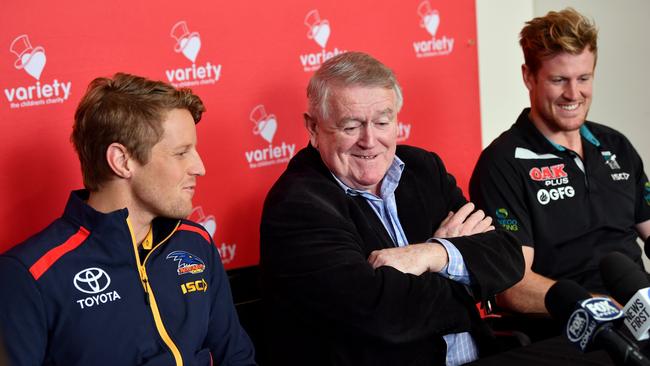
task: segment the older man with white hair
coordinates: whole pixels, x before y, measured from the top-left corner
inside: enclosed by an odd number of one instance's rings
[[[481,320],[475,304],[516,283],[523,275],[523,259],[518,242],[505,232],[495,231],[490,219],[466,200],[437,155],[415,147],[397,146],[397,115],[402,105],[402,92],[393,72],[379,61],[364,53],[350,52],[331,58],[314,74],[308,86],[309,112],[304,115],[310,144],[297,154],[269,193],[264,206],[261,229],[261,259],[267,305],[269,343],[273,364],[294,365],[425,365],[466,363],[489,351],[491,334]]]

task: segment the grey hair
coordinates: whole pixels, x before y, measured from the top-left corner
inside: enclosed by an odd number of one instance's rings
[[[396,113],[400,111],[403,104],[403,96],[401,88],[392,70],[368,54],[360,52],[347,52],[328,59],[315,73],[310,80],[307,89],[309,108],[308,113],[313,117],[325,119],[329,118],[329,96],[333,87],[363,86],[368,87],[381,87],[394,90],[396,97]]]

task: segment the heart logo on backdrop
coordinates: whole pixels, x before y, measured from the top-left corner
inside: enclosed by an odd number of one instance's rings
[[[46,54],[42,51],[36,51],[30,55],[24,54],[21,59],[23,63],[25,71],[30,75],[36,79],[39,80],[46,63]]]
[[[274,115],[270,115],[267,119],[260,121],[257,127],[259,131],[260,136],[265,140],[270,143],[272,142],[274,136],[277,129],[277,121]]]
[[[197,34],[189,38],[185,38],[180,41],[180,45],[184,56],[194,63],[199,52],[201,47],[201,43],[200,36]]]
[[[425,27],[425,28],[429,34],[433,37],[436,33],[440,22],[440,18],[438,13],[439,12],[435,11],[433,13],[425,16],[423,20]]]
[[[308,29],[307,37],[314,40],[321,48],[325,48],[326,45],[330,36],[331,30],[328,19],[321,19],[320,15],[317,9],[313,9],[307,13],[304,22]]]
[[[323,48],[325,48],[330,35],[331,29],[327,21],[323,21],[323,23],[314,26],[311,30],[311,34],[315,42]]]
[[[211,215],[206,216],[201,206],[196,206],[198,207],[194,207],[192,211],[188,217],[188,220],[194,221],[198,223],[204,227],[211,237],[213,237],[216,231],[217,225],[215,217]]]
[[[214,237],[214,234],[216,230],[216,221],[214,217],[215,216],[209,215],[211,216],[207,216],[204,220],[197,222],[200,224],[207,230],[211,237]]]
[[[176,40],[176,43],[174,49],[175,52],[180,52],[193,63],[195,62],[201,47],[201,40],[198,32],[190,32],[186,21],[183,20],[176,23],[172,28],[170,36]]]
[[[255,125],[253,133],[260,136],[269,143],[271,143],[276,132],[277,128],[277,120],[275,114],[267,114],[264,105],[261,104],[254,107],[251,112],[249,118]]]
[[[46,57],[44,48],[40,46],[33,47],[29,39],[28,35],[24,34],[15,38],[12,42],[9,48],[10,52],[14,54],[17,58],[14,63],[14,67],[19,70],[23,69],[31,76],[38,80],[39,80],[46,63]]]

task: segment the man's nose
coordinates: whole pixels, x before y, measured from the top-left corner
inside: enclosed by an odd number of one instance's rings
[[[365,148],[370,148],[374,146],[376,142],[376,135],[375,137],[376,132],[372,123],[367,123],[362,125],[360,131],[359,138],[357,142],[359,145]]]

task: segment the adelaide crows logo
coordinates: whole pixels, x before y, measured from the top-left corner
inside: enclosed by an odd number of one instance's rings
[[[201,259],[194,255],[184,251],[172,251],[165,259],[172,259],[178,262],[177,274],[181,275],[189,273],[194,274],[202,273],[205,269],[205,264]]]

